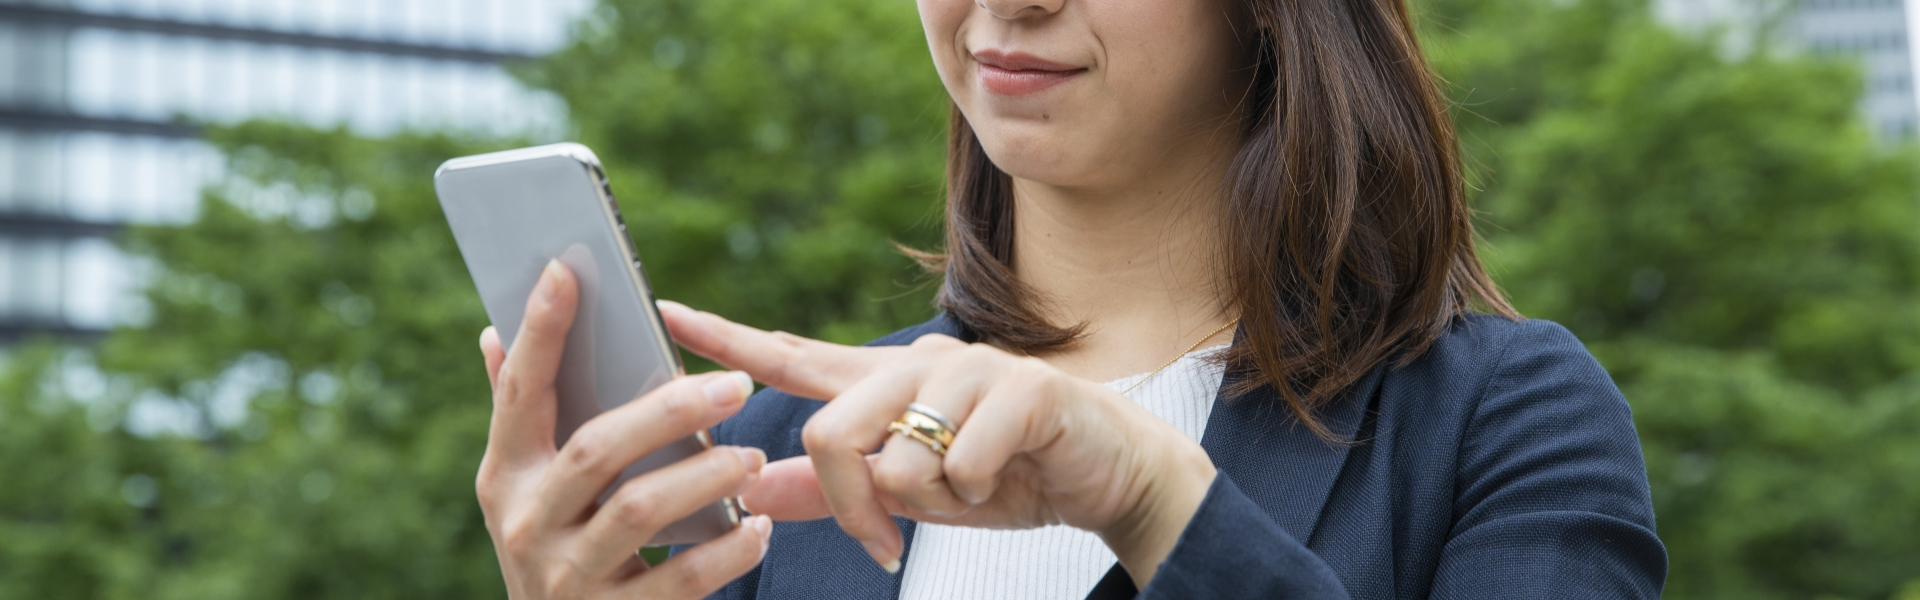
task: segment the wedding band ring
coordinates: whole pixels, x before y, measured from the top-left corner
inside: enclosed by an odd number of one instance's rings
[[[943,457],[954,440],[958,428],[948,419],[935,409],[915,402],[895,421],[888,425],[888,430],[923,444]]]

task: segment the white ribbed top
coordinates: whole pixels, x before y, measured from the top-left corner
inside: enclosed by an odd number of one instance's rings
[[[990,530],[921,523],[917,527],[906,564],[900,596],[902,600],[990,599],[999,600],[1083,599],[1117,559],[1094,533],[1061,525],[1029,530]],[[1191,352],[1128,394],[1131,399],[1198,442],[1201,438],[1223,375],[1223,368],[1203,359],[1227,347],[1223,345]],[[1123,390],[1148,375],[1143,373],[1103,384],[1115,391]]]

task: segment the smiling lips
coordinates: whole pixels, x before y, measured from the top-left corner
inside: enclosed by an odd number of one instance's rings
[[[1049,61],[1029,54],[1017,52],[1009,53],[988,49],[976,52],[972,55],[978,64],[978,77],[983,86],[992,93],[1011,96],[1033,93],[1053,86],[1085,72],[1085,68]]]

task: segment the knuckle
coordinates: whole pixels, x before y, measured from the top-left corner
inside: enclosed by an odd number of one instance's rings
[[[1049,380],[1054,369],[1042,360],[1030,357],[1026,357],[1016,361],[1012,369],[1017,376],[1018,381],[1033,383]]]
[[[717,587],[719,583],[715,581],[721,576],[709,565],[701,564],[689,564],[684,568],[674,570],[673,575],[672,587],[684,592],[692,593],[704,591],[710,587]]]
[[[1036,364],[1023,361],[1010,369],[1006,378],[1000,381],[1006,391],[1021,397],[1050,397],[1057,392],[1055,383],[1057,378],[1053,377],[1054,372],[1051,367],[1043,363]]]
[[[802,441],[809,454],[825,454],[841,450],[855,443],[856,433],[850,430],[848,425],[833,418],[820,419],[816,418],[807,422],[802,429]]]
[[[911,351],[922,354],[942,353],[969,345],[950,336],[942,334],[928,334],[915,339],[909,346]]]
[[[997,475],[978,463],[967,461],[949,461],[942,467],[949,481],[959,485],[977,485],[989,482]]]
[[[585,596],[579,588],[579,581],[572,571],[572,567],[557,567],[554,572],[545,577],[541,587],[545,598],[554,599],[564,599],[579,598]]]
[[[605,436],[599,435],[596,428],[583,427],[575,431],[560,452],[561,461],[578,471],[589,473],[599,473],[616,467],[610,467],[612,450]]]
[[[504,491],[500,489],[499,476],[491,466],[483,464],[475,479],[475,490],[478,501],[483,511],[488,513],[496,511],[500,506]]]
[[[664,423],[682,427],[689,427],[704,417],[707,404],[700,389],[696,386],[690,384],[681,386],[672,393],[666,394],[659,403],[660,419]]]
[[[512,403],[524,393],[524,386],[519,380],[516,370],[503,365],[498,374],[495,390],[495,401],[502,404]]]
[[[613,517],[618,524],[627,528],[643,531],[650,531],[658,525],[659,512],[655,509],[659,504],[656,492],[650,488],[630,486],[621,491],[620,496],[613,505]]]
[[[833,439],[832,433],[828,431],[829,426],[819,419],[808,420],[802,429],[802,439],[803,445],[811,454],[823,451],[832,446]]]
[[[530,518],[522,517],[514,517],[503,520],[496,532],[496,538],[502,552],[512,557],[523,558],[537,552],[538,532]]]
[[[967,344],[961,357],[965,362],[977,364],[1000,359],[1005,353],[991,346],[984,344]]]
[[[881,489],[890,492],[906,492],[917,488],[917,477],[894,461],[881,460],[873,469],[872,476],[875,485]]]

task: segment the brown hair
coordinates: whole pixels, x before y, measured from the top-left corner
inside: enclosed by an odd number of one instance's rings
[[[1244,117],[1245,137],[1226,178],[1227,221],[1222,224],[1226,306],[1241,317],[1239,336],[1223,359],[1238,381],[1235,395],[1271,385],[1292,414],[1323,438],[1332,436],[1315,413],[1382,362],[1398,354],[1400,366],[1418,357],[1477,301],[1488,312],[1518,318],[1485,272],[1474,250],[1475,237],[1447,103],[1418,47],[1407,8],[1402,0],[1249,0],[1247,13],[1254,25],[1255,74]],[[926,264],[945,273],[937,304],[983,338],[1030,351],[1068,346],[1081,335],[1084,325],[1056,326],[1042,316],[1035,293],[1011,271],[1015,222],[1011,178],[992,163],[957,107],[950,116],[946,255],[918,254]]]

